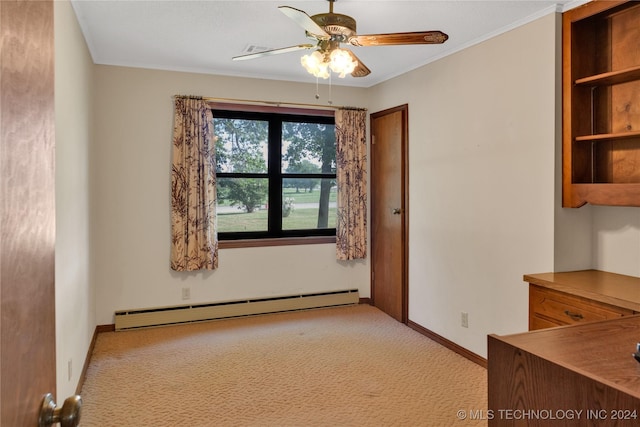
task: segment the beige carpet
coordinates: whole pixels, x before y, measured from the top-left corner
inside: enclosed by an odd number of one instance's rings
[[[487,411],[487,378],[485,369],[452,352],[368,305],[359,305],[216,321],[123,332],[102,333],[98,337],[82,392],[84,403],[81,423],[82,427],[101,426],[375,426],[486,426],[486,421],[459,419],[458,411]]]

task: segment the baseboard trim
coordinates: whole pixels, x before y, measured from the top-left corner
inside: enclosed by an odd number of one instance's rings
[[[96,331],[97,333],[110,332],[114,332],[115,330],[115,324],[106,324],[104,325],[97,325],[96,327]]]
[[[359,304],[363,304],[372,305],[371,302],[371,298],[366,297],[364,297],[359,298]]]
[[[426,336],[436,342],[460,355],[481,366],[486,369],[487,367],[487,360],[484,358],[455,343],[424,327],[410,320],[409,320],[407,324],[410,328]]]
[[[91,359],[97,338],[98,334],[104,332],[110,332],[115,331],[115,324],[111,324],[109,325],[97,325],[94,331],[91,342],[89,346],[81,374],[80,375],[76,389],[76,394],[80,395],[83,387],[86,376],[87,371],[90,364]]]
[[[295,294],[273,297],[226,301],[135,309],[119,310],[115,312],[115,323],[117,331],[131,329],[214,320],[255,315],[303,310],[314,308],[332,307],[357,304],[359,300],[358,289],[345,289],[311,294]]]

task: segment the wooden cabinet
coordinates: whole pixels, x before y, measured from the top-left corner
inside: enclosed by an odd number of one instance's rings
[[[534,285],[529,286],[529,331],[551,327],[582,323],[592,321],[611,319],[633,314],[632,310],[601,303],[590,299],[584,298]]]
[[[524,280],[529,283],[529,330],[533,330],[617,318],[634,314],[640,312],[640,278],[594,270],[586,270],[571,272],[533,274],[524,276]]]
[[[561,426],[637,426],[640,421],[640,366],[632,356],[640,337],[640,278],[595,270],[532,274],[523,276],[530,288],[530,329],[538,330],[506,336],[488,335],[488,409],[486,417],[489,427],[518,426],[538,427]]]
[[[640,314],[616,319],[504,336],[489,335],[488,340],[488,410],[487,417],[489,427],[516,426],[540,427],[565,426],[638,426],[640,422],[640,366],[631,355],[640,337]]]
[[[595,0],[563,14],[563,207],[579,207],[587,203],[598,205],[640,206],[640,50],[637,45],[640,38],[640,2]]]

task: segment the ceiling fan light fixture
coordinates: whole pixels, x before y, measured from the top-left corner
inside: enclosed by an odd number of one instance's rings
[[[356,60],[355,62],[349,52],[343,49],[338,48],[332,51],[329,57],[330,62],[329,67],[332,71],[338,74],[340,78],[344,78],[346,74],[351,74],[354,70],[358,63]]]
[[[316,50],[312,54],[308,55],[304,55],[301,59],[301,63],[304,68],[311,74],[318,78],[328,79],[329,75],[329,71],[328,70],[329,64],[326,60],[324,55],[320,51]]]
[[[308,72],[316,77],[325,79],[329,78],[329,69],[338,75],[338,77],[343,78],[348,74],[352,73],[358,64],[347,50],[336,48],[329,53],[318,50],[309,55],[304,55],[301,59],[301,63]]]

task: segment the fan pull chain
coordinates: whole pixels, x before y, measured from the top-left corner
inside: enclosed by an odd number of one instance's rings
[[[316,91],[315,98],[317,101],[320,97],[319,92],[319,77],[316,76]]]
[[[329,105],[332,105],[332,81],[331,72],[329,75],[329,100],[327,101]]]

